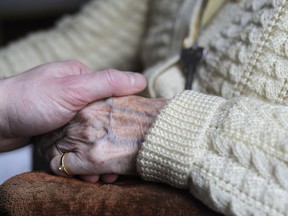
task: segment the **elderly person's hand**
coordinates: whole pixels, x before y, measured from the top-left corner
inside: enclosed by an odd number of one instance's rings
[[[77,61],[64,61],[51,63],[39,66],[19,75],[5,79],[0,80],[0,151],[7,151],[27,144],[32,136],[38,135],[52,131],[64,125],[72,119],[76,114],[80,110],[93,101],[113,96],[122,96],[137,93],[143,90],[146,84],[144,77],[139,74],[128,72],[122,72],[114,70],[108,70],[96,73],[93,73],[82,64]]]
[[[137,96],[125,96],[127,97],[112,98],[96,102],[90,104],[82,110],[63,128],[35,139],[39,147],[45,152],[47,159],[51,161],[50,165],[52,170],[57,174],[67,176],[68,173],[72,175],[79,175],[83,179],[90,182],[97,182],[100,176],[104,182],[112,182],[116,180],[118,174],[125,175],[136,174],[136,156],[141,144],[143,141],[148,130],[160,111],[166,103],[166,99],[149,99]],[[65,171],[58,170],[62,162],[65,166]],[[61,157],[61,152],[65,153],[65,157]]]

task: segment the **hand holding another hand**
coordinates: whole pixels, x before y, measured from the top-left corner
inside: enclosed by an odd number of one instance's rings
[[[90,182],[94,182],[98,181],[99,177],[105,182],[113,182],[119,174],[123,175],[136,174],[136,161],[137,153],[151,125],[160,111],[166,103],[166,99],[149,99],[137,96],[125,96],[127,97],[111,98],[91,103],[83,109],[64,127],[51,133],[47,134],[36,139],[37,144],[45,153],[48,160],[52,160],[50,164],[52,169],[56,174],[63,175],[66,174],[58,169],[61,163],[61,155],[58,149],[62,152],[66,153],[64,158],[67,171],[73,175],[80,175],[82,179]]]
[[[144,77],[140,74],[128,72],[122,72],[114,70],[110,70],[94,73],[78,61],[72,61],[54,62],[39,66],[20,74],[6,79],[0,80],[0,99],[1,103],[0,110],[0,151],[7,151],[28,144],[30,137],[49,132],[61,127],[71,120],[76,114],[80,110],[93,101],[113,96],[121,96],[138,93],[144,89],[146,84]]]

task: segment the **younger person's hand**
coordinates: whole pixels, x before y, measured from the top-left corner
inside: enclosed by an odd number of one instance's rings
[[[143,90],[146,86],[146,82],[142,75],[134,73],[117,71],[113,69],[95,73],[93,73],[82,64],[77,61],[66,61],[51,63],[39,66],[16,76],[1,80],[0,81],[0,151],[5,151],[23,145],[29,141],[32,136],[43,134],[61,127],[71,120],[77,112],[90,103],[97,100],[113,96],[120,96],[137,93]]]

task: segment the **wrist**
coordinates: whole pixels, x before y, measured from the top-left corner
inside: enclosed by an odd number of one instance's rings
[[[169,101],[169,99],[161,98],[157,98],[159,99],[155,99],[156,102],[157,116],[160,112]]]
[[[155,121],[158,115],[168,102],[170,100],[163,98],[159,98],[155,99],[149,99],[151,100],[150,109],[151,109],[149,113],[150,121],[150,125],[149,123],[148,129],[144,135],[146,135],[148,131]]]
[[[134,149],[134,155],[132,164],[134,165],[133,168],[133,174],[138,175],[139,175],[137,171],[136,165],[137,163],[137,157],[141,148],[142,148],[142,145],[145,141],[147,135],[157,118],[158,115],[161,111],[168,103],[171,100],[163,98],[162,98],[159,98],[155,99],[149,99],[151,103],[150,106],[149,117],[150,120],[149,121],[148,127],[145,129],[142,128],[141,130],[143,134],[142,135],[143,138],[137,147],[137,150]]]

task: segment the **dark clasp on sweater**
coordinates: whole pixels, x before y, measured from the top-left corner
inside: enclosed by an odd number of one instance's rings
[[[186,76],[185,85],[185,90],[191,90],[192,88],[192,86],[194,75],[201,60],[203,55],[203,50],[205,50],[201,47],[189,47],[191,48],[183,49],[182,49],[180,57],[182,63],[183,69],[184,72]]]

